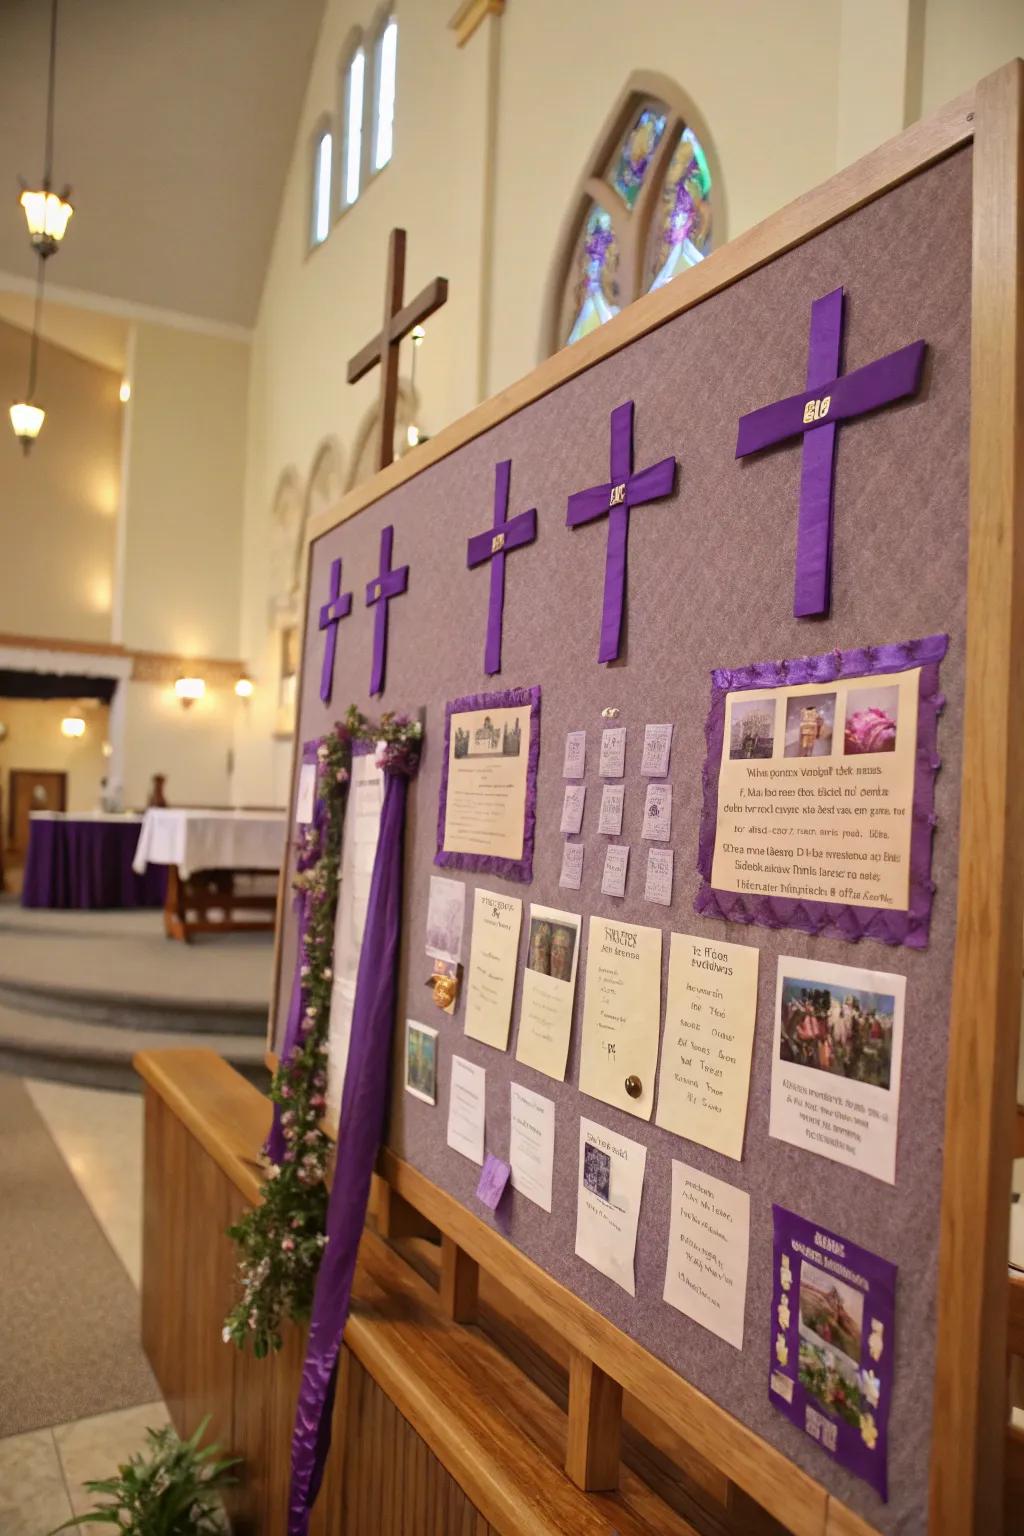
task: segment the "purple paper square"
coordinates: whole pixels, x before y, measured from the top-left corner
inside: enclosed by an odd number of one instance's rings
[[[477,1198],[492,1211],[496,1209],[503,1195],[510,1176],[511,1169],[509,1165],[492,1154],[487,1154],[476,1191]]]

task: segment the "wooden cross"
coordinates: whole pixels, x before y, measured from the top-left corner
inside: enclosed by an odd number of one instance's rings
[[[383,326],[379,334],[348,362],[347,379],[349,384],[355,383],[377,364],[381,363],[379,470],[392,463],[398,386],[399,350],[402,339],[446,303],[448,291],[447,279],[438,276],[407,304],[403,304],[406,245],[406,231],[396,227],[390,234]]]

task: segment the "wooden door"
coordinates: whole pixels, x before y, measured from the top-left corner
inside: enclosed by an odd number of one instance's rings
[[[60,771],[12,770],[9,777],[9,854],[12,860],[23,860],[28,847],[29,816],[32,811],[62,811],[66,809],[67,773]]]

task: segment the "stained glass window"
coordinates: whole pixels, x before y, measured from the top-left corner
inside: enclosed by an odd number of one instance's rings
[[[648,276],[650,289],[661,287],[680,272],[702,260],[711,248],[712,221],[711,212],[711,177],[705,153],[695,133],[688,127],[681,133],[663,184],[653,228]]]
[[[363,48],[359,46],[354,53],[345,74],[345,98],[344,115],[345,131],[344,156],[343,206],[351,206],[357,199],[360,193],[362,162],[362,132],[364,105],[365,55]]]
[[[648,106],[643,108],[625,137],[616,155],[610,177],[611,184],[623,199],[629,209],[633,208],[654,154],[665,128],[667,117],[665,112],[655,107]]]
[[[314,150],[312,223],[311,238],[314,245],[320,244],[326,239],[330,225],[330,202],[332,147],[332,136],[330,131],[323,131],[315,141]]]
[[[388,163],[392,155],[396,78],[396,62],[398,29],[397,22],[393,17],[388,20],[377,45],[376,92],[376,127],[374,141],[374,170],[378,170]]]
[[[610,213],[595,203],[590,210],[581,235],[573,267],[574,283],[574,320],[568,339],[569,344],[579,340],[619,312],[619,294],[618,277],[619,251]]]

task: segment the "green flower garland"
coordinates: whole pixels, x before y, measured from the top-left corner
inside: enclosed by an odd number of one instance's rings
[[[324,1182],[333,1143],[320,1124],[326,1104],[328,1036],[333,971],[332,964],[342,839],[354,741],[378,743],[378,763],[409,753],[418,754],[422,728],[420,722],[387,714],[374,726],[352,705],[345,718],[318,743],[316,798],[321,812],[302,832],[298,845],[298,870],[292,885],[306,893],[306,934],[301,966],[303,1009],[299,1038],[288,1059],[280,1061],[268,1094],[280,1108],[286,1149],[280,1165],[263,1156],[265,1175],[258,1203],[227,1231],[237,1245],[240,1297],[224,1323],[223,1338],[243,1349],[249,1341],[257,1359],[282,1346],[282,1321],[307,1319],[311,1310],[317,1273],[326,1239],[327,1186]]]

